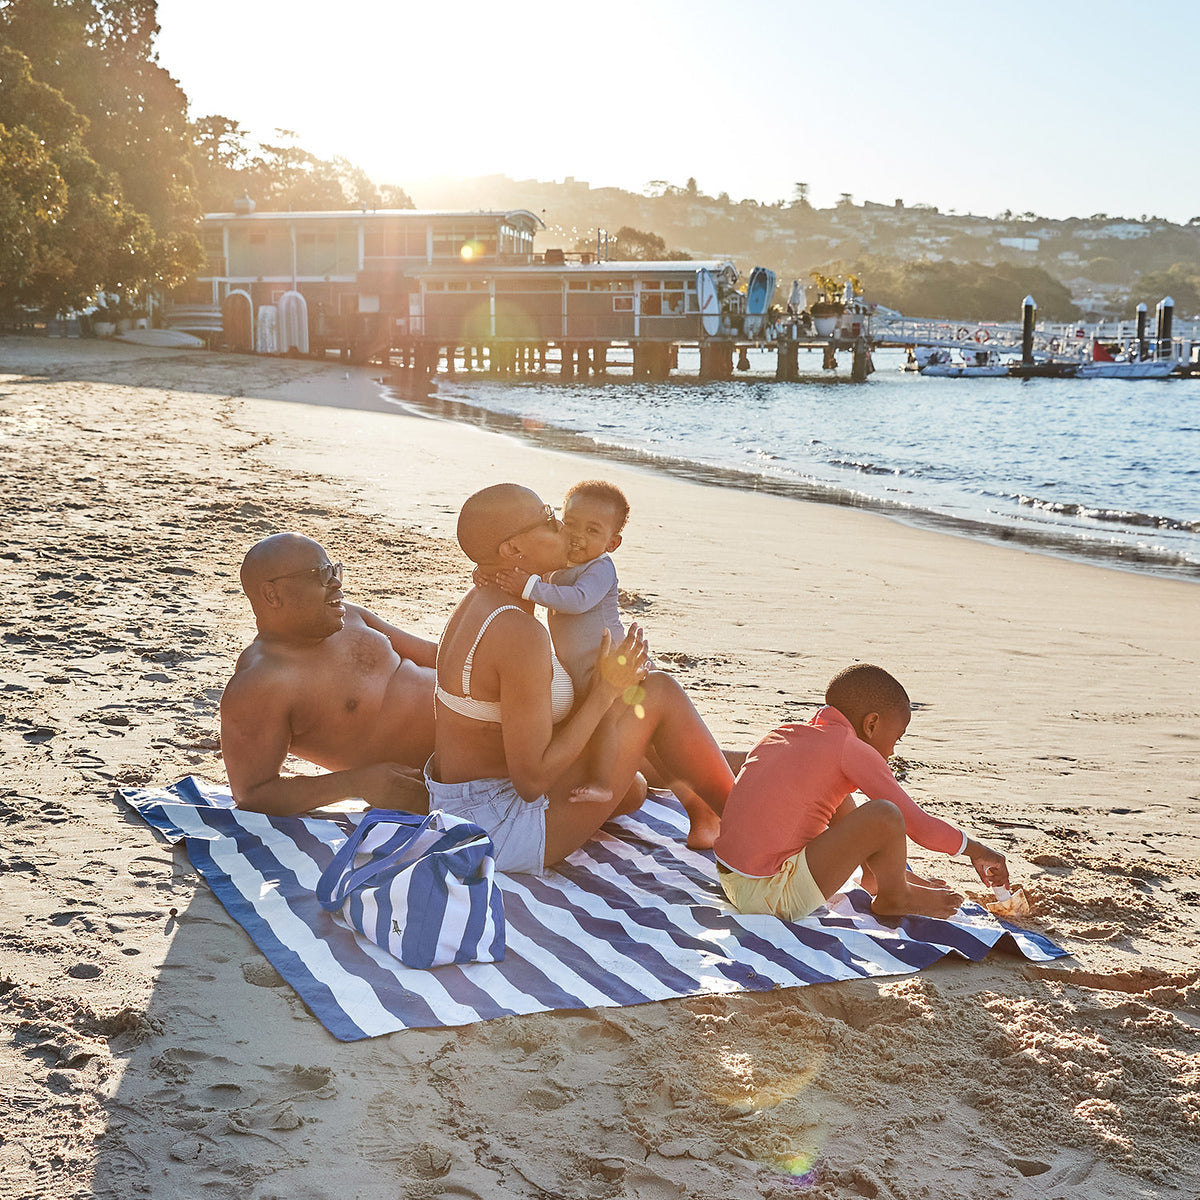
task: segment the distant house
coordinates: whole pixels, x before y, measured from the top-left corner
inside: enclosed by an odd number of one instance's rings
[[[1039,249],[1040,241],[1038,237],[1002,237],[998,239],[998,245],[1025,252],[1035,252]]]
[[[529,210],[465,212],[384,211],[255,213],[245,204],[242,211],[206,215],[201,229],[207,262],[195,278],[174,293],[165,320],[174,327],[202,333],[230,349],[321,354],[330,348],[361,361],[390,350],[436,352],[437,347],[503,343],[522,346],[635,339],[671,343],[698,338],[701,324],[696,271],[704,266],[720,281],[728,304],[735,304],[733,265],[723,260],[704,262],[599,262],[589,253],[534,252],[534,235],[544,223]]]
[[[349,351],[392,330],[392,322],[407,323],[418,288],[411,269],[446,263],[525,265],[534,260],[534,234],[543,222],[527,209],[502,212],[434,212],[411,210],[308,212],[256,212],[247,200],[235,212],[207,214],[200,230],[207,261],[195,278],[173,293],[166,319],[171,326],[208,334],[223,331],[225,343],[234,349],[258,349],[257,316],[265,306],[277,306],[286,295],[302,295],[312,341],[319,350],[322,342]]]

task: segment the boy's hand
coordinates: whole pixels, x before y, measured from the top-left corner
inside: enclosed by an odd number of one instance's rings
[[[491,580],[505,592],[518,598],[522,597],[524,587],[531,577],[529,573],[520,568],[507,568],[497,571]]]
[[[1009,875],[1005,856],[973,839],[969,839],[965,851],[981,880],[987,887],[1009,887]]]

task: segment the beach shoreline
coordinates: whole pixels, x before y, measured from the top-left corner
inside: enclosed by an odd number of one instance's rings
[[[914,528],[876,514],[692,482],[401,411],[381,396],[373,373],[330,364],[0,337],[0,451],[12,501],[0,551],[8,610],[3,742],[6,893],[0,967],[8,1112],[0,1121],[1,1196],[251,1195],[352,1196],[776,1197],[792,1194],[806,1154],[816,1196],[1192,1197],[1200,1186],[1198,1055],[1200,794],[1195,768],[1200,716],[1200,645],[1194,585]],[[191,772],[222,782],[215,704],[253,624],[236,582],[241,553],[260,536],[287,527],[315,536],[346,566],[347,597],[433,638],[470,579],[452,536],[458,506],[470,491],[505,478],[527,483],[553,504],[578,477],[610,477],[629,494],[633,515],[616,563],[628,606],[724,744],[744,748],[782,719],[806,719],[834,671],[856,659],[880,662],[906,683],[918,709],[899,752],[908,787],[923,804],[1001,847],[1038,904],[1039,925],[1074,956],[1048,968],[997,955],[978,965],[949,963],[911,977],[527,1017],[337,1044],[301,1006],[189,866],[111,798],[114,787],[169,782]],[[967,862],[913,855],[978,896]]]
[[[1187,419],[1191,386],[1185,380],[1138,393],[1117,405],[1112,386],[1087,385],[1066,394],[1054,381],[1041,381],[1041,389],[1007,380],[933,381],[882,366],[864,387],[845,380],[807,379],[796,385],[750,375],[729,383],[701,383],[687,374],[646,388],[619,371],[601,378],[564,380],[554,374],[502,382],[486,375],[445,373],[428,382],[405,371],[384,376],[403,404],[420,411],[520,437],[535,444],[640,465],[686,479],[879,513],[911,525],[1174,578],[1200,580],[1200,516],[1186,483],[1189,446],[1197,432]],[[1039,433],[1049,412],[1054,413],[1053,434],[1044,444]],[[1131,420],[1139,432],[1122,439],[1118,421]],[[1154,467],[1159,442],[1171,445],[1166,462]],[[946,427],[964,429],[961,439],[951,439]],[[1138,417],[1116,417],[1113,409]]]

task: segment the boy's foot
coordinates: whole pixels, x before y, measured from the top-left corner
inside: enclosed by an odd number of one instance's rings
[[[945,888],[949,886],[947,880],[936,877],[923,877],[908,869],[906,875],[906,879],[909,884],[917,885],[932,888]]]
[[[686,841],[687,847],[694,850],[711,849],[720,832],[721,826],[720,817],[702,801],[688,808],[689,832]]]
[[[587,783],[572,789],[568,796],[568,801],[572,803],[605,803],[611,806],[613,801],[613,794],[612,789],[595,783]]]
[[[877,916],[891,916],[918,915],[941,918],[950,918],[962,904],[964,897],[948,888],[935,888],[906,883],[895,892],[877,895],[871,905],[872,910]]]

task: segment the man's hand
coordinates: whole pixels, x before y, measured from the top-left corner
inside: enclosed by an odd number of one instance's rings
[[[411,812],[424,813],[428,811],[428,796],[422,773],[404,765],[396,763],[382,763],[358,769],[354,772],[361,797],[372,807],[403,810]]]

